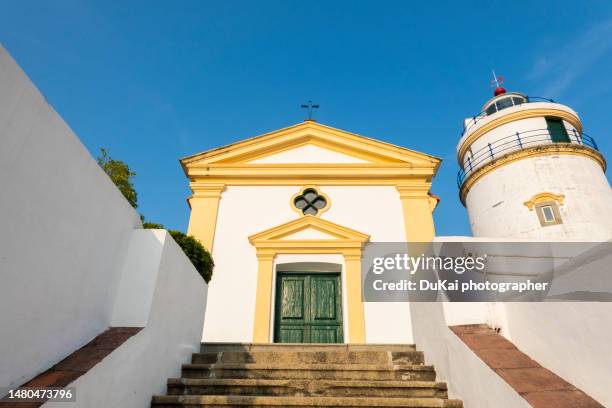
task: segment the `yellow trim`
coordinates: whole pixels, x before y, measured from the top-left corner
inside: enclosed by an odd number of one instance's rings
[[[310,121],[306,121],[292,126],[222,147],[194,155],[181,159],[181,163],[186,170],[196,164],[203,165],[216,163],[221,164],[243,164],[249,161],[274,154],[281,151],[306,144],[314,144],[345,154],[379,163],[413,163],[417,162],[437,166],[441,160],[435,157],[398,146]]]
[[[559,205],[563,205],[565,196],[561,194],[559,195],[553,193],[547,192],[543,192],[535,195],[529,200],[523,203],[527,206],[530,211],[534,209],[535,205],[542,202],[547,202],[554,201],[558,203]]]
[[[402,204],[403,214],[407,242],[428,242],[432,241],[435,235],[435,230],[432,213],[435,208],[432,204],[431,199],[428,193],[432,183],[420,182],[414,182],[416,183],[399,185],[397,187]]]
[[[258,268],[254,325],[253,334],[253,342],[262,343],[269,343],[272,298],[273,272],[274,254],[258,254]]]
[[[397,146],[333,128],[313,122],[305,122],[288,128],[182,159],[181,163],[188,177],[193,181],[206,182],[229,185],[305,185],[310,184],[363,185],[393,185],[403,180],[415,178],[423,178],[429,180],[435,175],[440,163],[438,158]],[[279,152],[308,144],[317,145],[343,154],[366,160],[368,163],[288,163],[252,164],[252,160],[273,155]]]
[[[361,255],[344,254],[345,272],[347,296],[349,342],[355,344],[362,344],[366,342],[365,333],[365,327],[364,306],[362,300]]]
[[[483,177],[492,171],[497,168],[517,161],[536,156],[566,154],[584,156],[592,159],[598,163],[605,172],[606,168],[606,162],[603,156],[597,151],[585,146],[576,144],[551,144],[536,146],[526,149],[514,152],[487,163],[470,174],[464,182],[460,190],[460,197],[461,201],[465,206],[465,199],[468,193],[474,184]]]
[[[429,197],[429,203],[431,212],[433,213],[439,204],[439,200],[434,197],[430,196]]]
[[[189,198],[189,204],[191,211],[187,233],[199,239],[204,246],[212,253],[219,203],[221,195],[225,188],[225,184],[214,184],[191,182],[190,186],[193,192],[193,196]]]
[[[438,170],[441,160],[432,156],[313,122],[308,121],[260,136],[184,158],[180,161],[190,181],[195,196],[188,201],[192,207],[189,231],[212,248],[219,200],[215,197],[197,196],[196,188],[205,189],[204,185],[217,186],[351,186],[396,186],[400,185],[430,183]],[[306,144],[315,145],[367,161],[367,163],[292,163],[252,164],[251,161]],[[434,225],[431,220],[425,224]],[[407,206],[404,211],[411,211]]]
[[[253,342],[268,343],[270,339],[272,296],[273,259],[278,254],[323,254],[334,253],[343,255],[345,263],[345,273],[347,289],[347,312],[350,343],[365,343],[365,324],[363,306],[361,298],[361,266],[360,262],[363,246],[369,239],[368,235],[314,216],[307,215],[297,219],[250,236],[248,241],[255,247],[258,260],[258,275],[253,338]],[[309,227],[331,236],[333,239],[306,239],[294,240],[285,238]]]
[[[303,212],[294,205],[294,201],[298,196],[303,195],[304,191],[308,189],[312,189],[316,190],[319,195],[323,197],[326,201],[326,205],[322,209],[318,209],[317,213],[315,216],[319,217],[326,211],[330,208],[331,202],[329,196],[322,192],[318,186],[312,185],[308,185],[301,188],[300,191],[293,195],[290,200],[290,206],[299,216],[304,216]]]
[[[249,164],[256,160],[291,150],[307,145],[312,145],[354,157],[354,158],[366,161],[370,163],[401,163],[401,161],[392,157],[388,157],[381,154],[374,154],[373,152],[351,148],[339,143],[312,136],[307,136],[300,139],[294,140],[290,140],[287,142],[275,144],[270,150],[260,149],[254,152],[249,152],[235,161],[231,160],[232,163]],[[366,164],[364,163],[355,163],[358,164]]]
[[[241,178],[216,177],[197,179],[216,184],[224,184],[228,186],[305,186],[309,185],[328,186],[394,186],[414,180],[431,181],[431,175],[419,175],[416,171],[411,174],[401,175],[403,176],[388,177],[384,175],[367,175],[357,176],[348,171],[345,176],[325,177],[325,171],[318,172],[314,176],[312,171],[308,174],[306,169],[303,175],[298,175],[294,177],[287,175],[280,171],[278,176],[263,177],[254,175],[251,177]]]
[[[546,108],[536,108],[534,109],[527,109],[505,114],[477,128],[462,142],[457,155],[459,165],[462,166],[464,162],[464,156],[472,144],[483,135],[500,126],[515,121],[537,117],[553,116],[561,118],[567,121],[580,133],[582,133],[582,125],[579,118],[575,115],[565,110]]]
[[[282,180],[319,179],[353,180],[366,179],[394,179],[399,180],[418,176],[431,179],[435,174],[435,165],[419,167],[405,164],[341,164],[297,163],[295,164],[247,164],[194,166],[189,168],[189,177],[198,181],[224,180],[227,184],[241,185],[245,180]]]

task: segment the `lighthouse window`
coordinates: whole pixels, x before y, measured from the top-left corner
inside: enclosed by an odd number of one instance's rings
[[[553,117],[546,117],[545,119],[550,136],[553,143],[570,143],[571,141],[568,134],[562,119]]]
[[[500,100],[496,102],[498,112],[500,110],[501,110],[505,109],[509,107],[513,106],[512,98],[503,98],[505,99],[500,99]]]
[[[557,225],[562,223],[561,217],[557,203],[553,201],[549,201],[536,204],[535,208],[538,218],[540,222],[541,226]]]
[[[543,217],[546,222],[553,222],[556,220],[555,219],[552,207],[550,206],[543,206],[542,209]]]
[[[513,106],[517,106],[522,104],[526,102],[526,98],[518,96],[509,97],[503,98],[495,102],[490,104],[485,110],[486,115],[491,115],[499,111]]]

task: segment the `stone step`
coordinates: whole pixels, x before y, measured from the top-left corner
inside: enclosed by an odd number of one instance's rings
[[[435,372],[432,366],[420,365],[409,365],[343,364],[295,364],[290,366],[269,364],[232,364],[223,363],[219,364],[186,364],[182,366],[182,378],[239,378],[272,379],[353,380],[404,380],[435,381]]]
[[[230,351],[197,353],[192,355],[192,363],[197,364],[231,363],[286,364],[378,364],[424,364],[424,357],[422,352],[413,350],[407,351],[312,351],[298,351],[294,350],[282,352],[272,351]]]
[[[432,381],[386,381],[364,380],[323,380],[313,381],[308,379],[298,380],[276,379],[195,379],[176,378],[168,380],[168,395],[240,395],[263,396],[323,396],[346,397],[390,397],[447,398],[447,387],[445,383]]]
[[[292,352],[296,350],[305,351],[322,351],[326,352],[337,351],[392,351],[396,352],[415,351],[416,347],[412,344],[331,344],[299,343],[295,344],[289,343],[201,343],[201,352],[245,351],[246,352],[262,351],[285,352]]]
[[[457,408],[462,408],[462,401],[436,398],[385,398],[363,397],[300,397],[240,396],[208,395],[206,396],[153,396],[152,406],[158,408],[195,407],[222,408],[233,407],[272,407],[270,406],[300,408],[323,407],[392,407],[415,408],[432,408],[436,407]]]

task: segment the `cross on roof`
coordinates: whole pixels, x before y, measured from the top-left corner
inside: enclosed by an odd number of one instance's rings
[[[314,120],[312,119],[313,113],[313,109],[318,109],[320,105],[318,104],[313,104],[311,100],[308,100],[306,104],[302,104],[301,107],[302,108],[308,109],[308,116],[307,120]]]

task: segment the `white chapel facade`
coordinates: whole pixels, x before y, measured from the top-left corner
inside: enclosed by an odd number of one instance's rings
[[[182,163],[194,195],[189,200],[191,211],[188,233],[198,238],[211,252],[215,261],[215,276],[210,282],[204,331],[204,342],[224,342],[413,343],[410,325],[392,325],[393,316],[409,316],[409,303],[363,303],[361,297],[361,253],[366,242],[429,242],[434,236],[433,212],[438,200],[428,192],[440,162],[439,158],[306,120],[296,125],[182,159]]]

